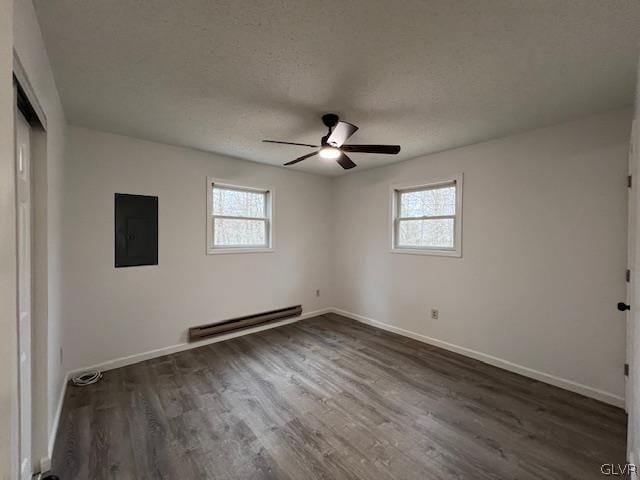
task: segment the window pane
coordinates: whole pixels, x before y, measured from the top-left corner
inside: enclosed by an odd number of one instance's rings
[[[252,220],[234,219],[214,218],[214,246],[254,246],[267,247],[266,221],[261,220]]]
[[[398,239],[397,243],[399,246],[412,247],[441,248],[454,248],[454,219],[433,219],[431,220],[405,220],[399,222],[398,231]]]
[[[428,216],[455,215],[456,199],[456,187],[453,185],[443,187],[419,191],[404,192],[400,194],[400,217],[415,217]]]
[[[213,215],[249,217],[265,217],[265,193],[235,190],[213,187]]]

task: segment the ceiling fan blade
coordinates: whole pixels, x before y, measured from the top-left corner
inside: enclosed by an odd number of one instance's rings
[[[343,153],[342,153],[341,157],[340,157],[336,160],[339,165],[344,169],[349,169],[353,168],[357,166],[348,156]]]
[[[318,151],[311,153],[297,158],[284,164],[286,166],[295,164],[304,160],[319,153]]]
[[[400,152],[401,147],[398,145],[343,145],[340,149],[346,152],[360,152],[364,153],[385,154],[396,154]]]
[[[261,141],[267,143],[281,144],[290,145],[303,146],[315,148],[319,147],[319,145],[314,145],[302,143],[288,142],[282,141],[266,140]]]
[[[347,122],[339,121],[337,125],[333,129],[331,133],[327,139],[327,143],[333,146],[338,147],[342,146],[346,140],[358,130],[358,127]]]

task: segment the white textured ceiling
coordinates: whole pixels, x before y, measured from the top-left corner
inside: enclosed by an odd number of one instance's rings
[[[367,168],[562,121],[595,112],[622,107],[632,103],[640,32],[640,2],[636,0],[427,0],[285,0],[277,1],[137,0],[35,0],[36,7],[66,114],[72,124],[279,165],[311,150],[306,148],[261,144],[261,138],[316,143],[325,132],[319,115],[331,111],[360,127],[351,143],[399,143],[403,151],[397,156],[351,154],[360,169]],[[335,163],[315,157],[292,168],[333,176],[344,172]]]

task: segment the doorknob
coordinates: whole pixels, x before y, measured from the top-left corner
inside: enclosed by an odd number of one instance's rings
[[[617,304],[617,308],[618,310],[623,312],[627,310],[630,310],[630,305],[626,304],[622,302],[620,302]]]

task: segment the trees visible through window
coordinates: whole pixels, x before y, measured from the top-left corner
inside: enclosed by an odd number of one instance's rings
[[[271,247],[270,221],[271,215],[270,194],[269,190],[264,190],[211,183],[209,195],[211,218],[209,224],[209,249],[266,249]]]
[[[439,252],[459,252],[460,204],[458,197],[461,180],[452,180],[446,182],[429,185],[394,190],[393,249],[398,250],[415,250]]]

